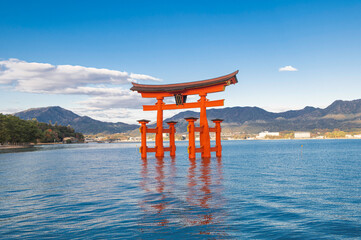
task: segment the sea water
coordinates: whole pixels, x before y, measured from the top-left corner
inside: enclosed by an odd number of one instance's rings
[[[173,159],[167,156],[163,159],[156,159],[152,152],[146,161],[140,159],[139,143],[99,144],[80,144],[40,146],[28,151],[5,153],[0,154],[0,239],[45,239],[49,238],[64,239],[361,239],[361,140],[273,140],[269,141],[223,141],[223,158],[200,159],[199,155],[194,162],[187,159],[187,142],[177,142],[177,157]]]

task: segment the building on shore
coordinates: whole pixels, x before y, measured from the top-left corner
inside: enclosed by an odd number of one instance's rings
[[[294,134],[294,138],[299,138],[297,139],[302,138],[309,138],[311,137],[311,133],[309,132],[295,132]]]
[[[73,143],[77,143],[80,141],[76,138],[72,137],[66,137],[64,138],[63,139],[63,143],[66,144]]]
[[[361,138],[361,134],[355,135],[348,134],[344,137],[349,138]]]
[[[279,132],[273,132],[263,131],[265,132],[261,132],[258,134],[259,135],[255,137],[258,139],[263,139],[267,137],[268,136],[274,137],[278,137],[280,135]]]

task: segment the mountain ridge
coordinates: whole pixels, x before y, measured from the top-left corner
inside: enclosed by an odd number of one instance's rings
[[[308,131],[316,129],[333,129],[337,128],[345,130],[350,130],[356,128],[361,128],[361,99],[347,101],[337,100],[324,109],[307,106],[305,108],[298,110],[290,110],[278,113],[270,112],[258,107],[230,107],[219,109],[213,109],[207,110],[207,116],[209,120],[217,118],[225,119],[222,124],[225,128],[229,127],[247,133],[255,133],[266,130],[271,131]],[[178,121],[177,127],[181,131],[185,131],[186,125],[185,117],[199,117],[199,112],[189,111],[176,114],[172,117],[165,120],[166,121]]]
[[[71,111],[57,106],[49,106],[51,107],[35,108],[27,109],[27,110],[16,113],[13,115],[20,117],[21,119],[28,120],[35,118],[40,122],[50,123],[57,123],[65,126],[69,125],[79,132],[86,134],[109,133],[117,133],[126,132],[137,128],[140,126],[133,124],[128,124],[120,122],[114,123],[108,122],[104,122],[97,120],[91,118],[87,116],[82,116],[78,115]]]
[[[224,130],[235,131],[239,131],[247,133],[257,133],[261,131],[308,131],[316,129],[333,129],[337,128],[343,130],[361,129],[361,99],[347,101],[337,100],[325,108],[317,108],[309,106],[299,110],[290,110],[278,113],[270,112],[258,107],[252,107],[248,106],[242,107],[238,106],[207,110],[207,116],[209,120],[216,118],[224,119],[222,125]],[[32,108],[15,114],[14,115],[26,120],[35,118],[41,122],[56,122],[61,125],[70,125],[77,131],[87,134],[106,133],[118,133],[131,131],[137,129],[140,125],[134,124],[104,122],[93,119],[87,116],[80,116],[66,109],[56,106],[41,108]],[[186,132],[187,122],[183,119],[186,117],[199,117],[199,112],[188,110],[179,113],[163,121],[178,121],[176,127],[178,132]],[[153,124],[148,127],[156,126]],[[212,126],[211,120],[209,125]]]

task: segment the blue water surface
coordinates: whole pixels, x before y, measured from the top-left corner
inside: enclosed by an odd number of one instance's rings
[[[156,159],[152,153],[146,161],[140,159],[139,143],[55,145],[36,147],[33,151],[5,153],[0,154],[0,239],[220,239],[361,239],[361,140],[274,140],[270,141],[223,141],[223,157],[217,159],[189,161],[187,155],[187,142],[177,142],[177,158]]]

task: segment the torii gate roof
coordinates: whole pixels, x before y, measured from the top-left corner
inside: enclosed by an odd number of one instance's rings
[[[133,86],[130,90],[134,91],[138,91],[140,93],[181,93],[191,89],[196,89],[208,87],[221,84],[234,84],[238,82],[236,75],[239,71],[238,70],[230,74],[211,79],[184,83],[171,84],[159,85],[149,85],[143,84],[133,83],[132,82]]]

